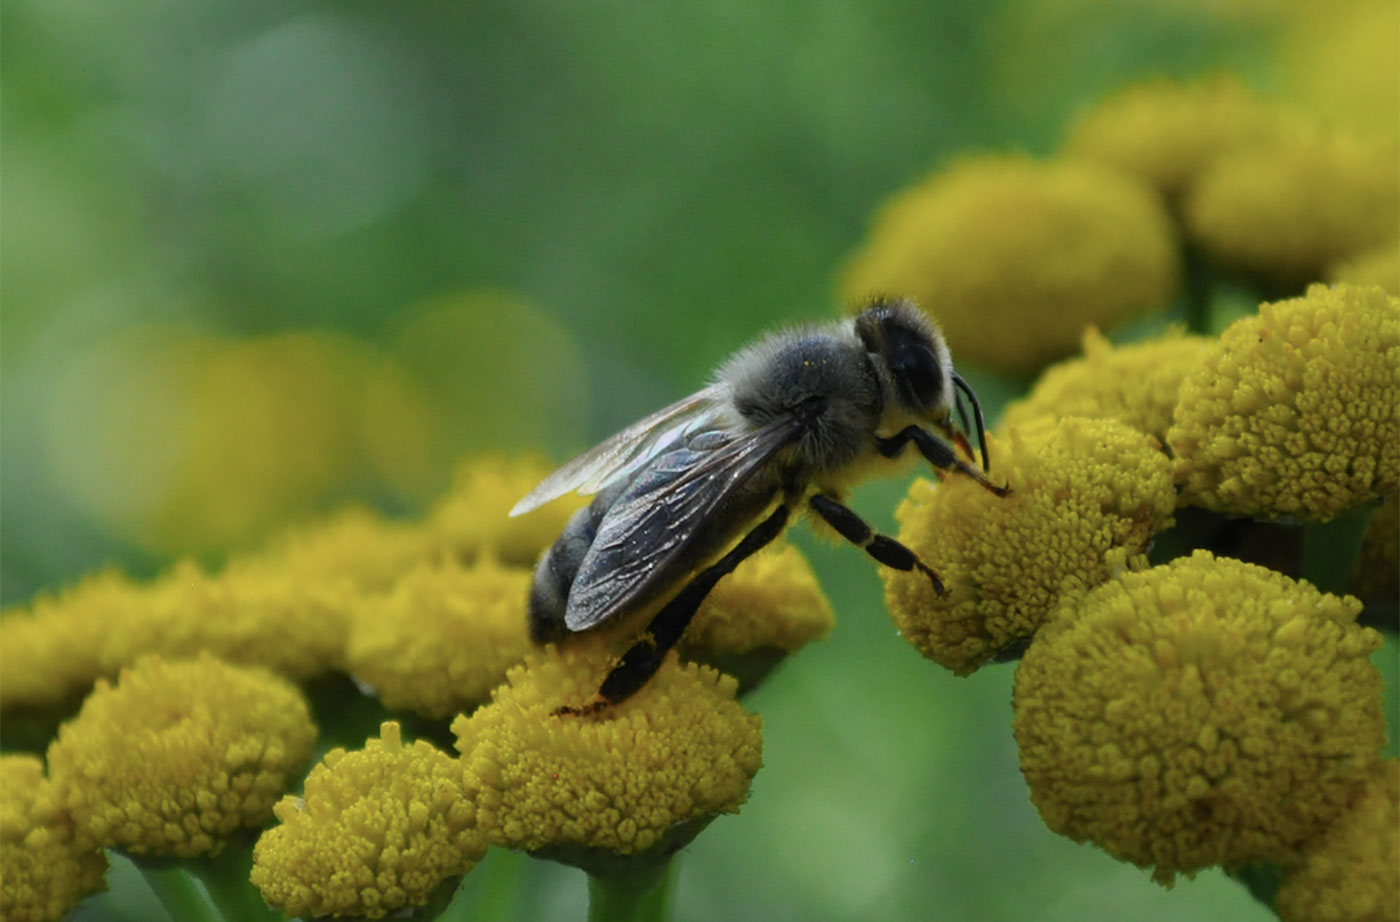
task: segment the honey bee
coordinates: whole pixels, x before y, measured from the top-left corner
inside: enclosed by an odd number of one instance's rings
[[[940,594],[945,590],[935,571],[896,539],[879,533],[839,500],[850,482],[867,474],[872,459],[895,459],[911,443],[933,468],[967,475],[998,496],[1009,490],[990,481],[982,410],[971,387],[955,372],[947,346],[933,321],[909,299],[876,299],[851,319],[772,332],[721,364],[707,387],[629,426],[558,469],[520,500],[509,514],[520,515],[573,490],[596,499],[576,513],[536,565],[529,604],[529,633],[536,644],[558,642],[665,599],[641,636],[603,680],[596,701],[584,707],[561,707],[563,713],[590,713],[625,700],[644,685],[682,635],[704,598],[718,581],[785,530],[795,512],[810,511],[882,565],[925,573]],[[963,397],[971,408],[982,464],[981,470],[960,458],[949,440],[968,448],[969,423]],[[956,410],[962,433],[951,425]]]

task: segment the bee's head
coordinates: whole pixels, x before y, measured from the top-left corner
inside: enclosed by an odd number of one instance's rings
[[[930,317],[909,299],[876,298],[854,319],[854,329],[867,351],[881,381],[888,408],[891,403],[911,416],[941,424],[947,423],[955,407],[966,434],[972,435],[965,410],[959,398],[965,395],[972,405],[984,468],[988,466],[981,410],[975,395],[965,381],[954,372],[950,352],[939,330]]]
[[[945,342],[932,320],[909,299],[876,299],[855,318],[855,330],[880,372],[888,394],[905,412],[916,417],[938,421],[946,420],[953,403],[952,362]]]

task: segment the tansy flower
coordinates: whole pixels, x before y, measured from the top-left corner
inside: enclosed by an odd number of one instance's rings
[[[419,566],[403,578],[391,592],[362,601],[356,609],[347,652],[348,665],[353,674],[371,685],[386,705],[395,709],[405,708],[435,718],[446,718],[479,705],[504,678],[509,667],[522,659],[531,648],[527,627],[526,605],[532,575],[528,568],[502,566],[488,554],[467,565],[454,557]]]
[[[1184,382],[1168,441],[1176,456],[1176,476],[1184,484],[1182,502],[1222,512],[1265,518],[1291,517],[1324,522],[1344,510],[1396,490],[1400,483],[1400,300],[1375,287],[1313,285],[1303,297],[1261,305],[1259,314],[1233,323]]]
[[[1004,411],[997,430],[1003,433],[1046,416],[1053,419],[1070,416],[1117,420],[1165,442],[1182,381],[1196,365],[1213,339],[1174,332],[1161,337],[1116,347],[1095,329],[1091,328],[1084,333],[1082,358],[1068,359],[1046,369],[1027,396],[1010,404]]]
[[[9,713],[20,708],[36,708],[77,702],[91,689],[94,679],[103,673],[102,649],[104,640],[116,625],[124,624],[129,614],[142,605],[149,591],[113,569],[89,575],[73,586],[56,593],[38,595],[29,605],[12,608],[0,616],[0,708]]]
[[[1380,922],[1400,918],[1400,762],[1393,758],[1377,762],[1369,772],[1362,794],[1325,830],[1303,846],[1301,864],[1287,871],[1276,896],[1275,907],[1282,922]]]
[[[1391,295],[1400,295],[1400,240],[1392,239],[1381,244],[1350,256],[1336,263],[1329,269],[1328,280],[1335,282],[1343,282],[1355,285],[1378,285]]]
[[[285,796],[274,809],[281,824],[263,833],[255,848],[251,878],[267,902],[291,916],[379,918],[427,903],[480,860],[487,848],[486,837],[477,824],[476,785],[458,760],[420,740],[404,746],[397,723],[383,723],[379,739],[370,739],[362,751],[331,750],[306,778],[304,796]]]
[[[65,792],[66,804],[81,832],[101,845],[137,854],[187,857],[217,853],[238,829],[264,825],[274,803],[309,757],[316,734],[304,699],[294,685],[260,668],[230,666],[206,654],[194,660],[168,663],[153,655],[124,670],[115,685],[100,679],[75,719],[64,725],[47,753],[51,776]]]
[[[59,922],[83,897],[103,889],[108,860],[91,841],[78,835],[52,782],[44,776],[44,764],[36,755],[0,755],[0,860],[0,916],[11,922]]]
[[[509,672],[509,684],[498,687],[492,703],[453,722],[459,751],[484,786],[480,807],[483,825],[493,830],[494,842],[582,864],[611,857],[668,854],[681,847],[717,814],[737,812],[761,763],[760,721],[735,702],[736,680],[695,664],[680,665],[674,654],[636,695],[593,716],[555,715],[556,708],[590,703],[614,661],[605,643],[582,637],[561,649],[536,653]]]
[[[577,497],[561,499],[520,517],[509,518],[509,510],[551,471],[551,467],[538,459],[524,458],[509,459],[489,456],[472,459],[459,466],[451,489],[432,509],[424,525],[434,548],[472,557],[489,546],[504,563],[533,566],[540,553],[558,537],[571,514],[585,502]]]
[[[999,498],[966,477],[950,476],[937,484],[918,480],[896,512],[900,539],[937,573],[948,592],[939,596],[924,573],[883,570],[888,608],[904,637],[930,659],[960,674],[969,674],[1004,648],[1027,641],[1059,601],[1103,582],[1124,566],[1140,566],[1150,537],[1169,524],[1175,500],[1170,465],[1153,438],[1116,421],[1069,417],[1061,420],[1043,419],[1011,432],[1007,444],[991,439],[992,481],[1010,485],[1011,494]]]
[[[1333,263],[1395,238],[1400,231],[1400,171],[1395,170],[1400,151],[1395,144],[1345,134],[1298,129],[1271,145],[1240,150],[1216,159],[1192,188],[1184,204],[1184,221],[1193,239],[1212,261],[1289,285],[1321,278]]]
[[[1172,227],[1163,205],[1149,187],[1112,169],[1087,162],[1040,162],[1017,156],[983,156],[963,160],[898,194],[880,210],[866,243],[850,262],[839,287],[849,304],[865,303],[872,292],[898,292],[912,296],[935,314],[955,356],[1010,372],[1026,372],[1073,350],[1086,325],[1107,326],[1168,304],[1177,285],[1178,265]]]
[[[1356,626],[1357,600],[1326,595],[1271,570],[1198,551],[1164,566],[1122,576],[1061,607],[1027,650],[1015,677],[1013,728],[1031,797],[1048,828],[1079,841],[1091,840],[1116,857],[1152,869],[1159,882],[1217,864],[1229,866],[1292,858],[1295,848],[1331,824],[1353,800],[1385,741],[1381,677],[1368,658],[1381,641],[1376,631]]]
[[[1279,109],[1261,99],[1235,77],[1222,75],[1186,85],[1169,79],[1159,79],[1129,86],[1106,97],[1071,126],[1064,148],[1066,154],[1100,162],[1141,178],[1173,201],[1185,193],[1200,174],[1222,154],[1270,142],[1282,132],[1287,119]]]
[[[832,610],[807,561],[794,545],[783,545],[779,550],[767,549],[744,561],[732,574],[719,582],[707,597],[677,648],[682,659],[709,664],[739,679],[742,691],[752,687],[785,657],[827,633],[835,621]]]

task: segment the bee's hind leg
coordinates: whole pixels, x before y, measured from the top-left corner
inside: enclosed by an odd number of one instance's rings
[[[917,569],[928,577],[939,595],[945,594],[946,590],[935,572],[921,561],[913,551],[894,538],[878,533],[854,511],[830,497],[819,494],[810,497],[809,504],[815,512],[844,538],[866,551],[868,555],[880,563],[902,571]]]
[[[781,503],[770,515],[756,526],[732,549],[713,564],[698,574],[661,608],[648,625],[642,638],[626,652],[601,684],[598,700],[582,708],[562,707],[555,714],[580,714],[595,713],[625,700],[644,686],[660,667],[667,652],[678,642],[706,596],[720,579],[734,570],[739,564],[775,539],[785,527],[791,511],[787,505]]]

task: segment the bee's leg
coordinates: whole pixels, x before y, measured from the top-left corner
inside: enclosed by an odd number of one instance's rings
[[[949,445],[919,426],[911,425],[889,438],[876,437],[876,447],[885,457],[895,458],[909,442],[913,441],[922,456],[934,467],[940,470],[955,470],[973,479],[982,486],[999,496],[1004,496],[1011,492],[1009,486],[998,486],[992,483],[982,471],[958,458]]]
[[[705,598],[716,583],[741,563],[781,534],[791,513],[787,504],[780,504],[770,515],[756,526],[732,549],[713,564],[698,574],[661,608],[648,625],[642,639],[628,650],[604,680],[599,691],[599,700],[582,708],[561,707],[554,713],[593,713],[623,701],[639,690],[659,669],[667,652],[677,643]]]
[[[917,569],[930,579],[936,592],[941,595],[947,591],[934,571],[922,562],[914,552],[894,538],[876,532],[854,511],[829,497],[818,494],[810,497],[809,504],[816,513],[843,537],[864,550],[879,563],[904,571]]]

